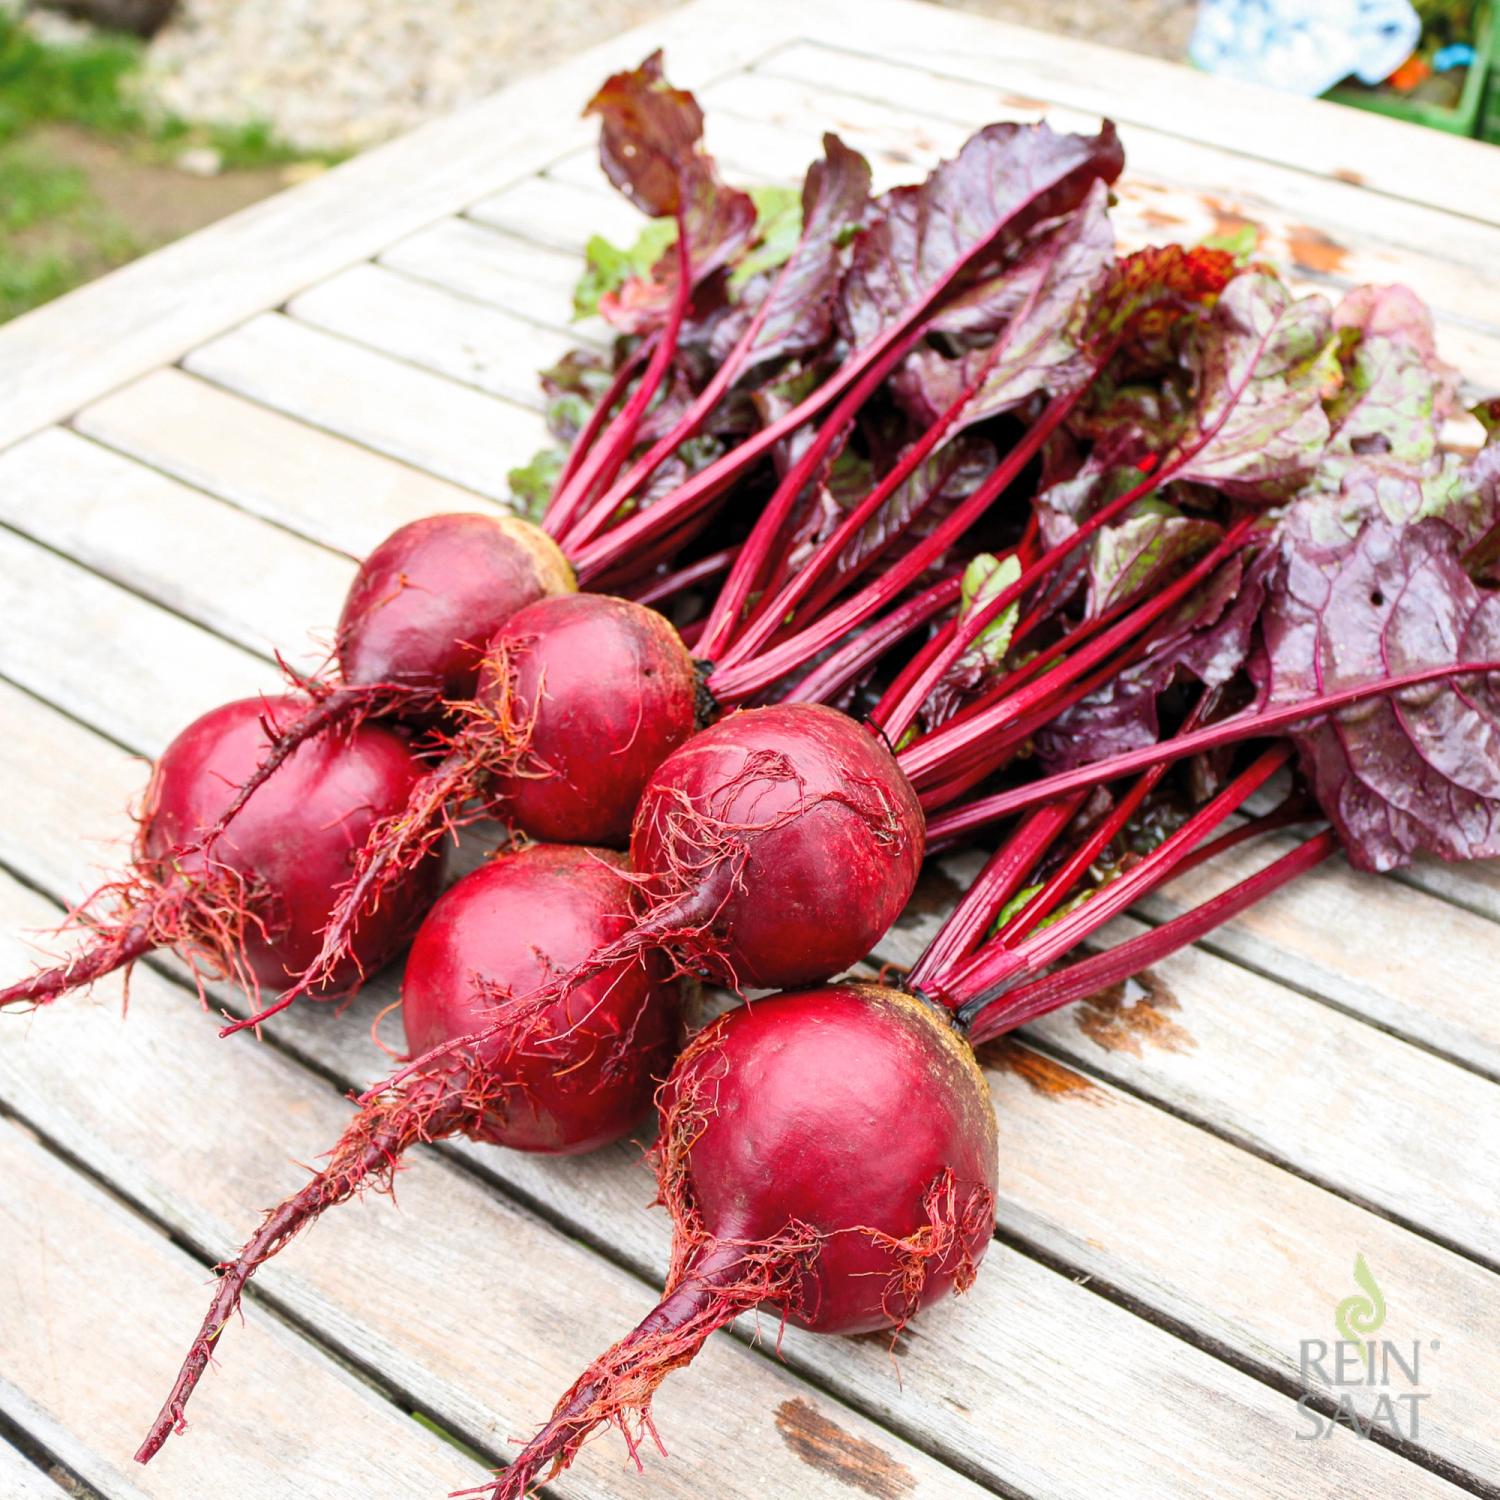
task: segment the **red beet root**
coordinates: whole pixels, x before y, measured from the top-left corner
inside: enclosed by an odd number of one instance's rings
[[[638,799],[651,774],[695,729],[699,690],[696,666],[670,623],[656,611],[622,599],[591,593],[540,600],[515,614],[487,653],[477,695],[482,706],[491,708],[507,696],[520,704],[526,725],[526,749],[512,772],[493,777],[489,789],[503,816],[537,839],[617,845],[626,843]]]
[[[235,1259],[222,1266],[212,1305],[163,1409],[135,1457],[147,1463],[171,1434],[184,1428],[184,1408],[255,1270],[327,1209],[369,1186],[388,1191],[403,1152],[414,1143],[456,1135],[530,1151],[564,1154],[586,1151],[625,1134],[649,1108],[654,1082],[667,1067],[677,1035],[677,991],[650,959],[618,964],[560,999],[520,1046],[520,1039],[497,1033],[480,1049],[448,1055],[441,1069],[420,1075],[354,1117],[323,1170],[269,1215]],[[412,945],[402,994],[408,1047],[419,1051],[473,1031],[499,998],[530,991],[556,970],[568,968],[628,927],[630,888],[622,855],[573,847],[534,846],[500,857],[458,883],[436,903]]]
[[[742,986],[787,987],[826,979],[863,958],[902,911],[915,885],[924,850],[924,818],[909,783],[882,742],[846,715],[825,707],[785,704],[733,714],[697,736],[662,763],[642,796],[631,840],[632,864],[642,876],[651,907],[646,926],[685,964]]]
[[[130,874],[99,893],[115,899],[116,914],[95,924],[95,939],[80,957],[0,991],[0,1004],[45,1003],[158,947],[174,947],[204,976],[236,978],[250,988],[280,986],[319,951],[331,891],[346,878],[354,855],[377,822],[401,807],[421,776],[421,766],[402,738],[372,723],[358,724],[345,736],[320,735],[302,744],[247,803],[234,828],[208,854],[193,846],[266,751],[267,726],[300,710],[297,700],[253,698],[227,704],[194,721],[165,751],[151,778]],[[340,994],[389,959],[406,940],[439,887],[440,860],[414,864],[339,963],[324,975],[320,995]]]
[[[539,528],[522,519],[503,515],[443,514],[414,521],[392,533],[365,559],[348,593],[338,627],[336,655],[345,684],[395,684],[449,700],[471,698],[476,687],[485,645],[517,610],[543,597],[576,589],[571,567],[555,542]]]
[[[577,588],[571,567],[557,545],[539,528],[517,517],[453,512],[424,518],[393,531],[362,563],[347,594],[335,637],[339,685],[313,680],[302,683],[314,701],[288,722],[200,840],[210,847],[258,789],[299,745],[318,733],[374,717],[423,725],[431,723],[446,702],[473,696],[486,643],[517,610],[538,599]]]
[[[665,1297],[646,1319],[584,1372],[537,1436],[486,1491],[496,1500],[516,1499],[567,1464],[590,1433],[604,1424],[619,1424],[634,1454],[642,1430],[653,1435],[649,1402],[664,1376],[690,1361],[711,1333],[757,1305],[815,1332],[843,1334],[903,1326],[922,1306],[969,1285],[991,1238],[998,1165],[995,1119],[987,1088],[970,1049],[941,1012],[899,991],[849,984],[756,1000],[709,1025],[684,1052],[661,1092],[662,1128],[655,1156],[661,1198],[672,1217],[675,1242]]]
[[[375,830],[359,853],[354,875],[338,892],[320,950],[276,1003],[254,1022],[285,1008],[344,959],[367,914],[379,910],[386,890],[427,857],[446,833],[488,809],[533,835],[548,834],[571,843],[623,843],[643,785],[666,755],[694,733],[698,692],[697,668],[669,623],[656,612],[633,602],[604,595],[577,594],[541,600],[519,612],[488,645],[475,700],[460,707],[461,727],[443,761],[418,784],[404,807]],[[252,1023],[243,1021],[226,1026],[225,1035]]]
[[[473,1031],[487,1019],[497,999],[535,989],[560,967],[578,962],[594,944],[618,936],[630,923],[630,883],[621,876],[627,861],[619,854],[570,846],[532,845],[494,860],[458,883],[438,901],[413,942],[403,985],[403,1017],[409,1053],[415,1055]],[[522,1049],[497,1036],[482,1052],[497,1092],[468,1133],[478,1139],[531,1152],[576,1155],[618,1138],[645,1114],[657,1079],[667,1071],[676,1038],[676,993],[658,960],[617,966],[559,1000]]]

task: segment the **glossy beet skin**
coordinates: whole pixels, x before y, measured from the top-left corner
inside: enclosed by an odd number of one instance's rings
[[[559,1403],[549,1421],[495,1482],[491,1500],[517,1500],[556,1466],[565,1466],[593,1430],[609,1422],[651,1433],[650,1401],[662,1378],[691,1360],[711,1333],[754,1306],[819,1333],[850,1334],[901,1326],[936,1298],[969,1286],[992,1236],[998,1166],[995,1116],[981,1071],[946,1015],[900,991],[850,983],[756,1000],[719,1018],[693,1039],[661,1091],[662,1129],[655,1155],[660,1196],[673,1219],[673,1253],[666,1294],[641,1323],[589,1367]]]
[[[706,932],[668,940],[684,961],[744,985],[780,989],[823,980],[862,959],[901,913],[915,885],[923,854],[925,819],[909,782],[881,741],[849,717],[827,707],[787,704],[738,712],[697,735],[660,765],[642,795],[632,834],[631,857],[654,903],[665,903],[698,886],[713,914]]]
[[[657,611],[613,596],[577,593],[544,598],[516,612],[487,650],[477,696],[481,706],[494,706],[508,695],[525,726],[526,746],[516,774],[495,775],[490,788],[498,814],[536,839],[618,846],[625,844],[643,787],[662,761],[694,733],[698,696],[697,668],[673,626]]]
[[[534,845],[496,859],[458,882],[435,904],[411,946],[403,987],[403,1014],[409,1053],[414,1056],[483,1028],[497,999],[534,990],[551,974],[570,967],[630,927],[631,892],[621,855],[569,846]],[[574,1154],[619,1138],[645,1115],[657,1083],[670,1064],[677,1035],[677,992],[659,959],[649,956],[617,965],[572,990],[543,1015],[537,1032],[519,1049],[503,1033],[485,1042],[485,1061],[496,1082],[482,1125],[468,1130],[475,1138],[525,1151]]]
[[[542,597],[576,590],[572,569],[553,540],[529,522],[511,516],[455,513],[426,517],[397,529],[364,560],[348,593],[338,627],[336,652],[344,683],[353,686],[385,683],[436,693],[449,700],[472,698],[484,645],[516,611]]]
[[[250,800],[212,850],[212,860],[243,876],[253,919],[245,924],[242,956],[258,983],[275,990],[316,955],[333,893],[348,877],[354,856],[376,821],[401,809],[423,769],[402,738],[376,724],[366,723],[304,742]],[[161,860],[194,840],[218,817],[232,791],[254,771],[266,749],[265,721],[294,717],[303,707],[295,698],[255,698],[232,702],[206,713],[175,738],[157,763],[146,798],[141,849],[147,860]],[[440,888],[441,858],[432,857],[408,875],[361,927],[351,951],[317,995],[341,994],[393,957],[414,929]],[[202,867],[203,855],[190,853],[179,861],[189,876]]]
[[[961,1266],[978,1264],[992,1235],[991,1216],[974,1216],[948,1253],[929,1262],[914,1300],[891,1294],[898,1266],[889,1246],[862,1231],[872,1228],[905,1241],[931,1222],[923,1194],[945,1172],[952,1172],[958,1205],[982,1198],[992,1209],[998,1168],[995,1116],[987,1087],[969,1046],[939,1013],[900,991],[850,983],[754,1001],[723,1016],[700,1037],[663,1089],[663,1138],[687,1129],[691,1113],[712,1097],[704,1126],[685,1148],[690,1201],[713,1240],[772,1241],[793,1220],[810,1226],[820,1238],[819,1252],[794,1286],[784,1307],[789,1320],[819,1333],[850,1334],[888,1327],[950,1292]]]

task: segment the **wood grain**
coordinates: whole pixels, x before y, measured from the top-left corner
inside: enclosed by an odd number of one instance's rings
[[[9,1120],[0,1123],[0,1287],[0,1409],[107,1500],[198,1500],[211,1493],[252,1500],[281,1500],[289,1494],[396,1493],[437,1497],[454,1484],[479,1480],[483,1471],[277,1321],[262,1314],[238,1332],[236,1359],[242,1382],[206,1381],[194,1433],[145,1469],[130,1457],[180,1354],[181,1330],[200,1315],[205,1270],[149,1225],[31,1140]],[[163,1128],[181,1130],[181,1120],[161,1119]]]
[[[432,474],[495,499],[508,497],[507,472],[527,460],[548,440],[540,414],[328,334],[280,314],[266,314],[193,351],[184,362],[189,372]]]
[[[291,418],[172,368],[157,370],[86,408],[73,419],[77,431],[290,531],[360,559],[397,527],[432,513],[493,510],[493,502],[473,492]]]

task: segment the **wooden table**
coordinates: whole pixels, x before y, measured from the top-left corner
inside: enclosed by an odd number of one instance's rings
[[[534,370],[592,328],[569,326],[569,289],[586,234],[633,235],[634,214],[603,189],[578,107],[605,73],[664,43],[673,77],[699,89],[722,164],[746,178],[790,178],[830,126],[870,154],[885,183],[918,173],[982,121],[1047,114],[1064,128],[1117,119],[1130,156],[1116,220],[1129,246],[1257,223],[1267,252],[1310,288],[1403,279],[1437,310],[1444,352],[1477,388],[1500,389],[1500,153],[1368,116],[1210,80],[1183,69],[895,0],[700,2],[133,265],[0,331],[0,769],[0,967],[8,976],[110,860],[144,761],[206,706],[277,683],[271,656],[333,620],[355,559],[396,524],[435,510],[489,507],[542,437]],[[725,1337],[663,1389],[656,1414],[673,1456],[634,1476],[615,1437],[593,1444],[552,1493],[571,1496],[858,1497],[1419,1497],[1500,1493],[1500,872],[1425,866],[1384,881],[1325,868],[1154,974],[1145,997],[1064,1012],[988,1058],[1003,1146],[997,1238],[974,1293],[921,1318],[890,1350],[879,1340]],[[218,1041],[176,966],[140,968],[124,1023],[116,984],[5,1029],[0,1055],[0,1494],[52,1494],[36,1465],[56,1464],[106,1497],[439,1497],[491,1464],[539,1421],[582,1363],[650,1304],[668,1244],[635,1146],[563,1164],[462,1146],[417,1153],[399,1195],[340,1210],[267,1269],[195,1406],[193,1428],[146,1471],[129,1459],[202,1310],[209,1268],[340,1130],[345,1090],[385,1071],[366,1029],[396,988],[386,975],[340,1020],[312,1006],[283,1018],[266,1044]],[[1418,1436],[1299,1441],[1302,1342],[1330,1340],[1361,1254],[1386,1299],[1385,1337],[1424,1348]],[[914,956],[953,894],[940,871],[879,956]],[[1189,893],[1179,886],[1140,914],[1153,921]]]

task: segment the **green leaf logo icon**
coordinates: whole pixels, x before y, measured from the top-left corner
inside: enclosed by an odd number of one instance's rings
[[[1370,1354],[1367,1336],[1376,1333],[1383,1325],[1387,1313],[1383,1295],[1362,1254],[1357,1254],[1354,1271],[1354,1280],[1363,1292],[1346,1297],[1338,1303],[1335,1313],[1335,1325],[1342,1337],[1359,1345],[1364,1349],[1367,1364]]]

